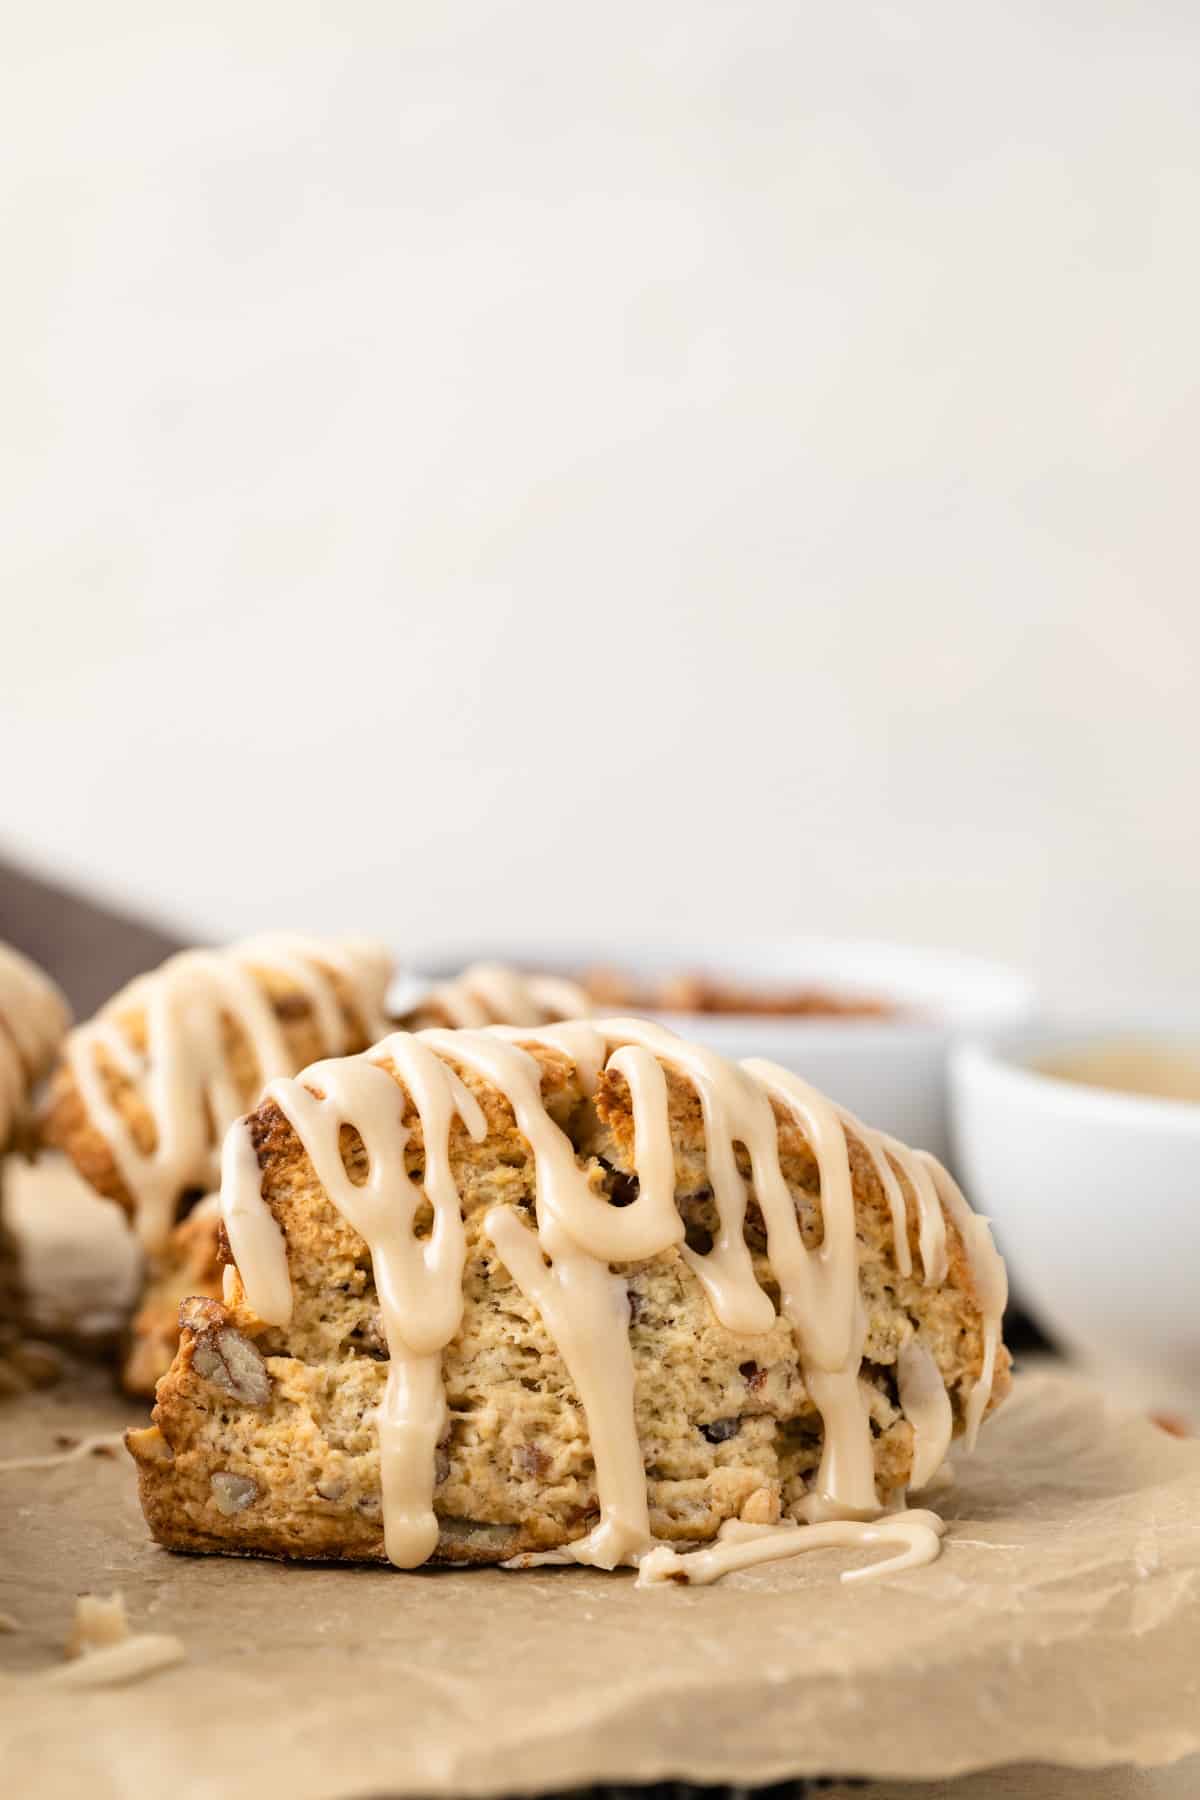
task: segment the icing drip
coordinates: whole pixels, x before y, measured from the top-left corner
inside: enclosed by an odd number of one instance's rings
[[[441,1353],[462,1322],[465,1237],[449,1152],[451,1122],[456,1114],[477,1142],[487,1135],[483,1111],[458,1077],[420,1039],[397,1033],[377,1046],[371,1061],[361,1057],[314,1064],[305,1075],[318,1094],[297,1082],[275,1081],[266,1089],[301,1139],[325,1192],[370,1249],[390,1361],[384,1400],[378,1412],[385,1543],[390,1560],[401,1567],[416,1567],[433,1553],[439,1530],[432,1506],[437,1444],[448,1420],[441,1378]],[[422,1123],[425,1166],[423,1188],[409,1177],[404,1157],[410,1134],[403,1121],[403,1094],[378,1060],[387,1058],[407,1088]],[[368,1165],[365,1179],[356,1185],[346,1169],[339,1142],[342,1126],[352,1126],[361,1138]],[[417,1212],[423,1198],[432,1204],[435,1220],[427,1241],[416,1236]]]
[[[54,983],[30,961],[6,944],[0,944],[0,1149],[6,1147],[25,1112],[32,1087],[47,1072],[55,1052],[71,1021],[66,1001]]]
[[[843,1109],[839,1111],[844,1123],[868,1152],[887,1198],[892,1222],[898,1272],[906,1279],[913,1273],[907,1226],[907,1201],[892,1164],[898,1164],[913,1191],[917,1208],[919,1243],[925,1285],[936,1285],[946,1280],[948,1266],[944,1215],[932,1177],[921,1156],[890,1136],[872,1129]]]
[[[916,1510],[891,1514],[872,1522],[839,1520],[807,1525],[745,1525],[735,1521],[721,1527],[716,1546],[680,1555],[667,1546],[658,1546],[639,1562],[638,1587],[675,1581],[695,1585],[706,1585],[733,1571],[825,1548],[866,1548],[881,1545],[899,1545],[900,1554],[861,1569],[844,1571],[840,1579],[846,1583],[869,1581],[934,1561],[939,1552],[939,1541],[945,1530],[944,1522],[932,1512]]]
[[[147,1250],[161,1250],[172,1225],[180,1195],[189,1188],[214,1186],[221,1135],[244,1108],[245,1096],[230,1061],[226,1033],[231,1022],[249,1046],[260,1084],[296,1069],[279,1017],[258,972],[275,973],[300,992],[331,1055],[346,1048],[347,1024],[334,976],[339,980],[368,1040],[387,1028],[381,1010],[390,965],[384,952],[370,945],[325,943],[288,935],[253,938],[224,950],[185,951],[129,985],[91,1023],[71,1033],[66,1054],[91,1122],[106,1139],[119,1175],[134,1202],[137,1233]],[[136,1088],[154,1120],[155,1148],[144,1152],[109,1094],[100,1053]],[[121,1021],[139,1007],[145,1014],[146,1049],[142,1055],[131,1046]]]
[[[523,1225],[512,1208],[498,1208],[489,1213],[484,1225],[515,1282],[538,1309],[569,1371],[585,1412],[595,1467],[601,1519],[590,1535],[566,1547],[566,1558],[608,1569],[637,1558],[651,1543],[646,1481],[634,1420],[634,1370],[628,1335],[629,1303],[624,1283],[604,1263],[578,1250],[551,1219],[536,1235]]]
[[[233,1258],[239,1271],[254,1271],[253,1307],[265,1324],[286,1327],[292,1316],[293,1296],[284,1238],[261,1193],[261,1172],[247,1122],[244,1118],[231,1126],[223,1142],[220,1199],[222,1217]],[[225,1268],[226,1288],[232,1270]]]
[[[937,1366],[929,1352],[914,1339],[899,1351],[897,1366],[898,1388],[902,1408],[912,1427],[914,1439],[909,1487],[916,1490],[926,1489],[942,1466],[952,1438],[953,1419],[950,1401]]]
[[[434,985],[420,1002],[419,1012],[436,1012],[451,1028],[479,1028],[500,1022],[519,1027],[539,1026],[555,1019],[575,1019],[587,1016],[592,1009],[588,995],[580,986],[566,979],[547,975],[527,974],[498,963],[481,963],[470,966],[453,980]]]
[[[966,1412],[976,1427],[989,1399],[1005,1293],[1003,1269],[986,1230],[940,1166],[849,1119],[796,1075],[762,1060],[736,1065],[647,1021],[619,1019],[544,1027],[397,1033],[361,1056],[320,1063],[267,1089],[299,1137],[325,1192],[370,1249],[392,1363],[379,1424],[386,1547],[391,1560],[409,1568],[436,1547],[435,1452],[447,1419],[439,1356],[460,1325],[465,1241],[448,1146],[455,1115],[477,1141],[487,1133],[483,1113],[451,1063],[505,1097],[534,1158],[536,1223],[510,1205],[490,1208],[483,1225],[510,1276],[540,1314],[567,1367],[586,1417],[601,1510],[596,1529],[551,1559],[642,1566],[646,1579],[710,1580],[728,1569],[831,1544],[901,1544],[902,1554],[879,1568],[912,1567],[936,1554],[938,1523],[925,1513],[879,1516],[870,1420],[860,1373],[868,1322],[859,1289],[858,1244],[846,1125],[873,1157],[889,1201],[897,1244],[907,1243],[906,1200],[889,1158],[901,1169],[916,1201],[925,1280],[946,1263],[945,1204],[972,1262],[984,1324],[984,1363]],[[749,1338],[773,1328],[776,1311],[756,1277],[743,1229],[749,1193],[735,1154],[743,1146],[767,1236],[767,1255],[825,1436],[820,1469],[803,1507],[808,1527],[725,1529],[720,1546],[682,1559],[653,1543],[635,1409],[626,1284],[609,1266],[647,1259],[677,1245],[727,1330]],[[521,1043],[546,1045],[571,1058],[588,1093],[606,1066],[629,1086],[638,1195],[619,1208],[598,1192],[542,1098],[540,1065]],[[285,1323],[290,1311],[290,1284],[283,1235],[262,1198],[260,1173],[245,1121],[233,1127],[225,1145],[224,1217],[248,1305],[269,1323]],[[706,1172],[720,1221],[711,1249],[702,1253],[682,1244],[666,1068],[676,1071],[696,1092],[704,1121]],[[899,1390],[914,1431],[915,1474],[928,1480],[942,1461],[952,1424],[950,1403],[932,1356],[914,1343],[900,1357]],[[823,1228],[819,1247],[807,1247],[780,1160],[776,1107],[796,1121],[818,1164]],[[391,1063],[421,1123],[425,1173],[419,1188],[405,1171],[404,1097],[384,1065]],[[355,1183],[338,1147],[343,1126],[357,1130],[367,1156],[367,1176]],[[413,1228],[423,1198],[434,1210],[433,1234],[423,1242]]]

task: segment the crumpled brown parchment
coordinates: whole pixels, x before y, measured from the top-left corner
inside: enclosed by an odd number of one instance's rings
[[[940,1506],[951,1525],[938,1563],[866,1586],[841,1586],[837,1572],[866,1555],[832,1551],[734,1576],[713,1588],[636,1590],[631,1577],[578,1569],[396,1573],[173,1557],[148,1543],[125,1458],[0,1476],[0,1606],[20,1627],[0,1640],[0,1763],[10,1792],[86,1793],[98,1800],[168,1791],[177,1800],[512,1793],[603,1781],[767,1782],[807,1773],[931,1777],[1024,1760],[1083,1766],[1167,1762],[1200,1748],[1200,1443],[1175,1441],[1134,1416],[1108,1413],[1096,1392],[1067,1374],[1025,1375]],[[58,1661],[77,1591],[123,1590],[135,1629],[180,1634],[188,1662],[125,1688],[65,1695],[37,1674]],[[112,1429],[131,1411],[95,1385],[15,1403],[0,1418],[4,1455],[50,1450],[54,1433]]]

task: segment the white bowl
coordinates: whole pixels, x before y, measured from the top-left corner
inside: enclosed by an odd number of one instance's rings
[[[1062,1027],[1020,1040],[960,1045],[953,1051],[950,1070],[955,1142],[959,1169],[975,1207],[991,1217],[1022,1301],[1053,1338],[1127,1400],[1200,1418],[1200,1104],[1132,1095],[1056,1078],[1027,1066],[1031,1059],[1127,1034],[1092,1026],[1084,1033]],[[1162,1040],[1187,1035],[1151,1028],[1136,1034]]]
[[[842,995],[862,995],[897,1003],[909,1016],[877,1019],[811,1015],[798,1017],[662,1013],[657,1016],[674,1029],[733,1058],[764,1056],[792,1069],[871,1124],[943,1158],[948,1152],[944,1064],[950,1044],[962,1033],[1025,1024],[1032,1013],[1032,990],[1026,978],[1012,969],[953,952],[871,942],[792,939],[747,945],[728,940],[683,938],[673,944],[504,942],[419,956],[412,964],[424,974],[446,975],[482,958],[573,975],[598,965],[618,969],[644,981],[692,970],[763,988],[793,989],[808,982]]]

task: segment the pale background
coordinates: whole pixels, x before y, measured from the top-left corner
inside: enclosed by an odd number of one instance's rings
[[[864,932],[972,947],[1030,965],[1055,1003],[1200,1000],[1196,541],[1200,445],[1200,9],[1189,0],[1075,0],[836,7],[671,0],[658,4],[79,4],[10,10],[0,82],[2,608],[0,834],[7,849],[207,935],[279,923],[380,930],[402,945],[501,933]]]

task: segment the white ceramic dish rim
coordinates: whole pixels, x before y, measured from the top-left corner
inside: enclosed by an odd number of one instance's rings
[[[782,938],[754,942],[682,936],[670,943],[613,938],[603,944],[527,939],[486,940],[469,948],[436,946],[403,959],[404,976],[422,981],[453,973],[470,962],[484,959],[568,974],[592,966],[620,967],[642,977],[699,967],[729,979],[786,987],[807,979],[827,983],[835,994],[866,994],[903,1005],[928,1008],[930,1015],[881,1019],[827,1015],[713,1014],[661,1013],[656,1016],[686,1033],[689,1028],[713,1039],[743,1040],[750,1032],[762,1044],[833,1038],[866,1046],[1014,1025],[1029,1018],[1035,1001],[1031,981],[1015,967],[962,952],[868,939]]]
[[[995,1040],[962,1042],[951,1050],[951,1083],[969,1079],[974,1071],[987,1070],[989,1079],[1030,1100],[1044,1110],[1088,1120],[1102,1116],[1133,1125],[1140,1123],[1177,1132],[1200,1134],[1200,1102],[1169,1097],[1138,1094],[1065,1078],[1028,1065],[1030,1057],[1087,1049],[1122,1038],[1159,1042],[1177,1040],[1195,1048],[1200,1032],[1174,1020],[1128,1019],[1052,1025]]]

